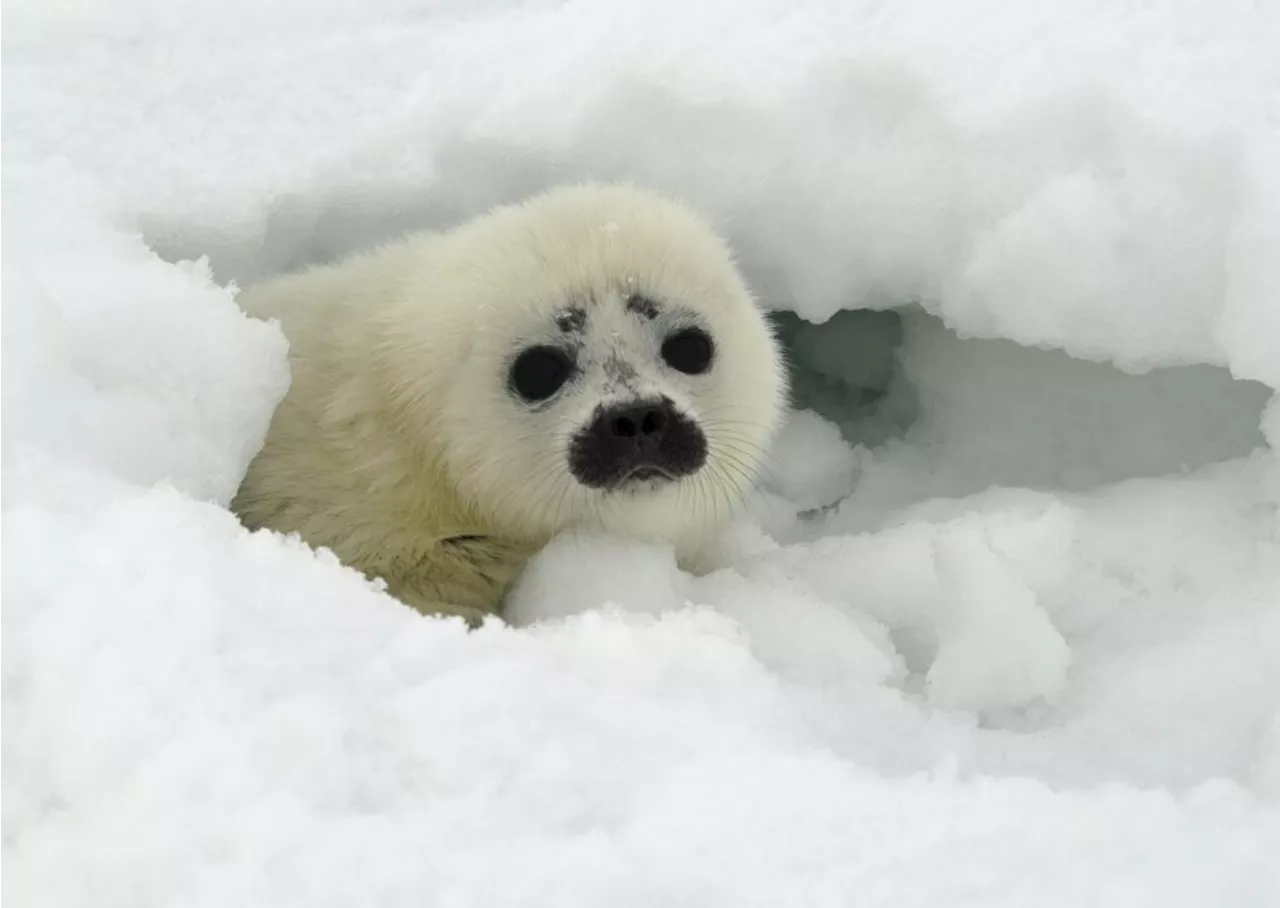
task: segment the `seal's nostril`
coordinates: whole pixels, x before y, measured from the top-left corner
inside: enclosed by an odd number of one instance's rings
[[[605,420],[608,434],[616,438],[651,438],[661,435],[667,423],[666,416],[660,406],[640,406],[623,409],[608,415]]]
[[[634,420],[629,415],[623,415],[614,419],[611,426],[613,435],[617,437],[623,437],[627,438],[634,437],[637,433],[637,428]]]

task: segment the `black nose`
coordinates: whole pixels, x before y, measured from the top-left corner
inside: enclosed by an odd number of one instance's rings
[[[570,446],[569,469],[582,484],[592,488],[609,488],[636,481],[676,480],[696,472],[703,466],[707,456],[706,438],[699,426],[666,398],[635,400],[600,409],[575,435]]]
[[[609,434],[616,438],[636,439],[642,447],[645,443],[656,444],[660,442],[668,420],[665,408],[661,405],[640,405],[611,409],[602,414],[601,419]]]

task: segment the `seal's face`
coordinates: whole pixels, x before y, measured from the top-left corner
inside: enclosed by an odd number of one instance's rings
[[[561,344],[528,346],[516,355],[509,369],[509,389],[518,402],[528,407],[553,409],[558,398],[570,409],[580,409],[583,394],[593,406],[569,440],[565,454],[569,474],[581,485],[591,490],[639,492],[694,476],[707,464],[708,440],[696,417],[675,402],[672,395],[688,398],[697,376],[706,376],[715,365],[715,341],[690,310],[663,319],[664,304],[635,292],[594,306],[594,313],[573,305],[556,314],[555,320],[563,337]],[[621,308],[621,317],[610,317],[610,307]]]
[[[447,416],[458,482],[502,520],[542,534],[582,524],[633,537],[668,539],[705,535],[751,487],[780,414],[785,390],[776,347],[769,329],[734,268],[727,247],[692,214],[654,194],[620,187],[573,187],[488,216],[487,240],[503,253],[471,265],[485,272],[484,291],[468,307],[474,340],[459,363],[466,379],[455,383]]]

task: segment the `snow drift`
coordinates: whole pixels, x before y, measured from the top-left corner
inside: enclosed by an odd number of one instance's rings
[[[1268,905],[1280,901],[1280,667],[1280,404],[1280,132],[1277,16],[1250,4],[784,4],[362,2],[132,3],[7,3],[4,36],[3,459],[4,894],[39,905]],[[682,575],[667,550],[568,535],[539,555],[514,595],[510,626],[419,619],[331,557],[279,536],[246,533],[225,508],[288,382],[283,337],[235,308],[234,285],[371,244],[410,228],[444,225],[556,181],[625,178],[680,192],[724,228],[793,353],[798,408],[773,450],[769,473],[710,576]]]

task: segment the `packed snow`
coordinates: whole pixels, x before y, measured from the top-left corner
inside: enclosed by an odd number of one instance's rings
[[[12,0],[3,9],[3,895],[38,906],[722,906],[1272,906],[1280,903],[1280,355],[1280,13],[1263,3],[1143,3],[619,2]],[[570,533],[539,554],[512,593],[508,620],[478,629],[414,614],[328,554],[279,535],[246,532],[225,508],[289,381],[281,333],[236,309],[235,287],[419,228],[444,226],[561,180],[628,179],[679,193],[724,229],[791,351],[796,406],[713,573],[685,575],[667,549]]]

